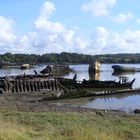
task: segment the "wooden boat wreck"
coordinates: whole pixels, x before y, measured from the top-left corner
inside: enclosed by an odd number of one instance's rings
[[[46,75],[51,75],[60,76],[58,75],[63,76],[73,71],[69,66],[70,65],[65,65],[64,64],[62,65],[63,64],[59,65],[54,64],[56,65],[51,65],[45,66],[47,67],[40,72],[40,73]]]
[[[29,64],[22,64],[21,67],[22,70],[26,69],[30,69],[31,67],[31,65]]]
[[[132,88],[133,82],[134,84],[135,79],[133,79],[133,80],[129,82],[127,77],[119,77],[119,81],[117,83],[114,79],[114,81],[108,81],[92,80],[85,80],[85,79],[82,81],[77,82],[76,80],[72,79],[67,79],[65,78],[59,79],[59,82],[64,86],[68,88],[68,87],[81,88],[88,88],[86,89],[91,88],[91,89],[96,88],[124,88],[122,89],[127,88]]]
[[[100,64],[99,60],[96,60],[96,61],[90,64],[89,63],[89,67],[88,71],[91,73],[99,73],[100,71],[101,64]]]
[[[24,93],[22,94],[30,93],[34,95],[42,95],[43,97],[42,101],[43,100],[48,100],[68,98],[73,98],[89,96],[93,96],[113,94],[125,92],[128,92],[128,89],[132,89],[132,84],[134,83],[135,79],[131,80],[133,81],[128,82],[126,78],[121,78],[119,82],[113,81],[107,81],[89,80],[77,81],[74,79],[59,78],[53,77],[44,76],[39,75],[40,76],[36,75],[32,76],[27,76],[7,77],[1,77],[0,80],[0,93],[3,94],[15,94]]]
[[[140,68],[131,67],[119,65],[113,65],[112,67],[115,73],[122,72],[140,72]]]

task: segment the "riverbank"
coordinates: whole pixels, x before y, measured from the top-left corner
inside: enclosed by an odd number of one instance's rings
[[[133,115],[135,116],[130,116],[126,114],[113,113],[107,113],[103,116],[94,112],[88,111],[88,113],[83,111],[81,112],[63,112],[56,110],[58,111],[51,111],[36,113],[38,112],[24,112],[12,110],[13,111],[6,109],[0,109],[0,118],[1,122],[0,129],[0,139],[9,140],[34,140],[36,139],[43,140],[90,140],[94,139],[101,140],[139,140],[140,138],[140,121],[139,116]]]
[[[37,139],[42,140],[69,140],[67,139],[76,140],[88,140],[92,139],[105,140],[136,140],[140,139],[140,122],[139,115],[129,114],[124,113],[126,112],[116,111],[101,110],[91,109],[87,109],[78,107],[74,107],[69,105],[63,104],[58,104],[54,102],[50,102],[46,101],[42,102],[39,101],[43,95],[41,96],[32,95],[27,93],[23,95],[19,94],[6,94],[0,95],[0,118],[1,122],[0,131],[0,139],[9,140],[33,140]]]

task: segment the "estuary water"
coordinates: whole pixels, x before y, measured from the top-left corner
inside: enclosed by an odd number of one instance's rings
[[[133,94],[127,94],[108,96],[96,97],[92,98],[76,99],[64,101],[61,100],[60,102],[59,100],[56,102],[60,103],[64,102],[70,104],[78,105],[82,107],[88,108],[103,109],[120,110],[130,112],[137,108],[139,108],[140,110],[140,93],[137,93]],[[131,82],[131,80],[136,79],[133,85],[133,88],[139,88],[140,86],[140,72],[134,73],[130,73],[114,74],[111,66],[114,64],[102,64],[101,67],[101,72],[95,75],[90,74],[88,73],[88,69],[89,65],[71,65],[69,66],[75,70],[75,71],[65,76],[67,78],[73,78],[76,73],[77,77],[77,80],[80,81],[84,79],[88,79],[105,80],[118,80],[118,76],[127,76]],[[18,68],[6,68],[0,69],[0,77],[3,76],[8,75],[6,76],[21,74],[25,74],[23,73],[30,74],[34,74],[34,70],[35,70],[39,73],[40,71],[46,67],[46,65],[41,65],[39,66],[35,66],[34,68],[25,70],[21,70]],[[138,68],[140,68],[140,64],[121,64],[123,65],[130,66]]]
[[[86,98],[82,100],[77,99],[73,100],[75,105],[76,102],[79,106],[86,108],[103,109],[115,110],[119,110],[129,112],[133,112],[136,108],[139,109],[140,109],[140,93],[136,93],[134,94],[125,94],[109,96],[96,97],[92,98]],[[134,73],[125,73],[117,74],[113,73],[113,70],[111,66],[114,64],[102,64],[101,67],[101,71],[100,73],[95,75],[91,75],[87,72],[88,70],[88,65],[82,65],[70,66],[76,70],[77,78],[78,80],[87,79],[107,80],[115,80],[117,81],[119,76],[125,76],[129,78],[129,81],[133,80],[134,78],[136,79],[133,85],[133,88],[139,88],[140,86],[140,72]],[[118,64],[120,65],[133,67],[138,68],[140,68],[140,64]],[[73,75],[73,73],[72,73],[67,76],[68,77],[72,77]]]

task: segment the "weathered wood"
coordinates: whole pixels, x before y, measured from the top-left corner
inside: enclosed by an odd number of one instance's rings
[[[43,81],[44,85],[44,88],[47,89],[47,85],[45,80]]]
[[[42,89],[44,89],[43,81],[40,81],[41,90]]]
[[[51,89],[49,80],[47,80],[47,85],[48,89]]]
[[[4,91],[7,91],[7,82],[5,78],[4,83]]]
[[[19,92],[22,92],[22,87],[23,83],[22,85],[22,81],[23,80],[19,79]]]
[[[51,89],[54,90],[53,83],[53,81],[50,81],[51,85]]]
[[[55,80],[56,90],[59,90],[58,84],[57,80]]]
[[[15,91],[15,81],[10,82],[12,83],[12,89],[11,90],[13,94]]]
[[[26,92],[27,90],[27,86],[26,88],[27,83],[26,85],[26,79],[23,79],[23,92]]]
[[[33,82],[34,87],[34,91],[37,91],[37,85],[36,78]]]
[[[32,93],[34,91],[34,87],[33,82],[34,81],[30,80],[30,88]]]
[[[7,92],[10,93],[10,92],[14,93],[17,92],[15,93],[30,92],[41,92],[41,90],[48,89],[51,91],[56,92],[54,91],[60,90],[61,87],[60,86],[58,83],[59,82],[55,79],[43,79],[45,78],[41,79],[37,78],[38,79],[33,78],[35,79],[19,78],[15,78],[15,80],[11,80],[10,82],[10,79],[6,79],[6,77],[4,80],[0,80],[0,84],[5,93]],[[55,94],[57,93],[52,93]]]
[[[37,91],[40,91],[40,80],[38,80],[37,83]]]
[[[55,81],[56,80],[52,81],[52,84],[53,90],[56,90],[55,85]]]
[[[26,82],[26,87],[28,92],[30,92],[30,85],[28,79]]]

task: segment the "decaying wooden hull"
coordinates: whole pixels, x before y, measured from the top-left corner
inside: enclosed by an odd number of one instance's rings
[[[130,82],[125,82],[121,83],[119,80],[119,82],[111,81],[107,81],[91,80],[84,80],[80,82],[78,82],[72,79],[62,79],[64,78],[60,79],[59,81],[63,86],[67,87],[82,88],[122,88],[120,87],[125,88],[132,88],[133,82],[134,84],[135,79],[134,79]]]
[[[112,67],[115,73],[116,72],[135,72],[137,70],[133,67],[130,67],[118,65],[113,65]]]
[[[85,80],[81,82],[78,82],[73,79],[57,78],[50,77],[38,75],[34,76],[28,77],[30,76],[17,76],[16,78],[14,77],[6,77],[0,78],[0,92],[1,94],[12,93],[10,94],[19,93],[23,93],[40,94],[44,94],[45,100],[59,99],[68,98],[73,98],[89,96],[95,96],[102,95],[115,94],[116,92],[113,92],[117,90],[117,93],[120,88],[121,89],[131,89],[133,84],[134,80],[130,82],[122,83],[123,84],[113,81],[105,81],[89,80]]]

